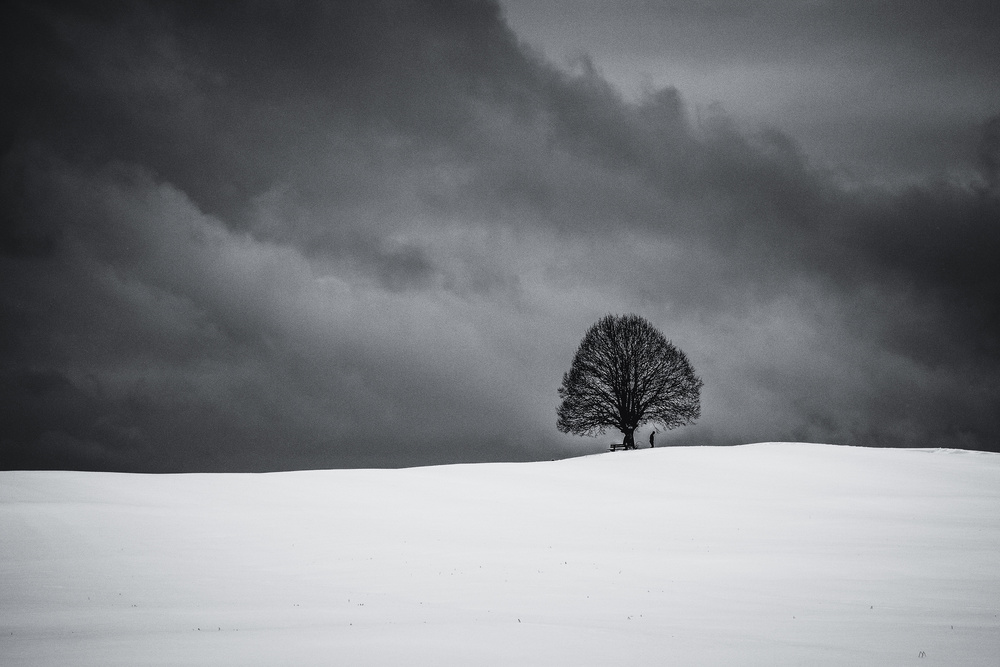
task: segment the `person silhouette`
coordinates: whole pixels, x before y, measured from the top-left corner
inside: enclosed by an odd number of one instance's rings
[[[654,429],[654,431],[650,433],[649,439],[650,447],[653,448],[655,447],[654,442],[654,437],[656,432]]]

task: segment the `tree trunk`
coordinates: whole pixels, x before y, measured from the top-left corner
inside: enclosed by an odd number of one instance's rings
[[[635,449],[634,434],[635,428],[623,430],[624,436],[623,443],[626,450],[631,449]]]

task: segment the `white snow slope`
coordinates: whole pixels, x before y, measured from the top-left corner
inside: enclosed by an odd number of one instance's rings
[[[344,470],[257,474],[138,475],[64,472],[0,472],[0,665],[44,665],[1000,665],[1000,455],[954,450],[883,450],[806,444],[772,443],[729,448],[670,448],[613,453],[554,462],[462,465],[392,470]]]

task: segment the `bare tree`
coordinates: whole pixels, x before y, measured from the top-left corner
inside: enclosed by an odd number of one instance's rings
[[[562,432],[592,436],[602,434],[611,427],[623,432],[625,448],[634,448],[634,431],[643,423],[652,423],[665,430],[693,423],[700,415],[700,392],[703,385],[686,356],[645,319],[633,314],[620,316],[608,314],[588,329],[574,357],[571,368],[564,376],[559,392],[562,401],[557,410],[557,428]]]

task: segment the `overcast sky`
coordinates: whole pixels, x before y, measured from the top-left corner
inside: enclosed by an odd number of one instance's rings
[[[705,383],[699,423],[658,436],[663,445],[799,440],[856,445],[1000,449],[1000,11],[994,2],[730,1],[388,1],[382,2],[126,3],[15,2],[2,23],[0,295],[0,467],[152,471],[260,470],[555,458],[598,451],[621,434],[592,439],[557,433],[556,391],[586,328],[605,313],[640,313],[686,353]]]

